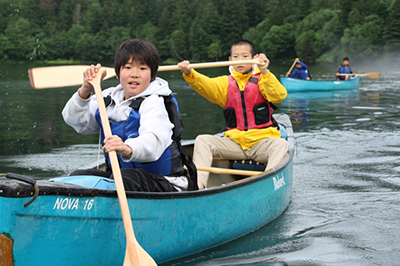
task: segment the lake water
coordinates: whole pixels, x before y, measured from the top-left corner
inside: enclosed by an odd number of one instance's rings
[[[352,67],[359,72],[382,71],[381,79],[361,79],[359,90],[331,92],[290,93],[285,101],[279,105],[280,111],[290,115],[294,126],[297,145],[294,161],[294,188],[290,205],[282,215],[266,226],[246,236],[221,246],[165,265],[367,265],[400,265],[400,137],[398,132],[400,125],[400,69],[378,67]],[[98,136],[92,135],[86,136],[78,134],[63,122],[61,112],[64,105],[77,88],[62,88],[42,90],[31,90],[26,71],[35,65],[0,65],[0,173],[13,172],[28,175],[38,179],[64,175],[73,170],[93,163],[99,157]],[[194,139],[198,134],[219,132],[223,125],[222,110],[193,92],[181,77],[180,72],[165,72],[158,75],[168,80],[178,100],[185,127],[183,139]],[[313,79],[328,79],[333,77],[336,66],[311,66]],[[213,69],[200,71],[211,76],[226,74],[228,69]],[[278,75],[287,72],[288,66],[271,66],[272,72]],[[116,80],[103,81],[103,88],[116,84]]]

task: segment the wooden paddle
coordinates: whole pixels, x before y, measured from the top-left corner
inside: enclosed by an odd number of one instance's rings
[[[360,74],[354,74],[356,76],[365,76],[369,78],[373,78],[376,79],[380,77],[381,73],[377,72],[370,72],[372,73]],[[353,74],[338,74],[341,76],[348,76],[353,75]]]
[[[114,179],[121,210],[127,243],[125,258],[123,266],[150,266],[157,265],[151,256],[140,246],[135,237],[130,213],[123,182],[116,150],[108,153],[109,155]],[[103,67],[92,80],[88,81],[93,85],[99,109],[102,124],[105,137],[111,136],[112,134],[110,125],[103,97],[100,82],[101,84],[101,73],[103,73]],[[79,73],[81,77],[83,72]]]
[[[208,167],[196,166],[196,167],[198,171],[203,171],[218,174],[230,174],[234,175],[253,176],[258,175],[264,173],[259,171],[243,170],[232,169],[213,167]]]
[[[68,66],[61,66],[43,67],[33,68],[29,70],[29,77],[32,88],[37,89],[53,88],[58,87],[76,86],[82,84],[82,73],[90,66],[80,65],[70,65]],[[190,68],[204,68],[221,67],[233,65],[252,64],[260,64],[257,58],[252,60],[228,61],[201,63],[190,64]],[[179,70],[179,67],[176,65],[170,65],[168,66],[160,66],[158,71],[164,71]],[[102,69],[107,69],[107,76],[103,79],[108,79],[115,76],[115,72],[114,68],[102,67]]]
[[[287,71],[286,78],[289,74],[287,73],[290,73],[295,65],[296,65],[298,58],[296,58],[293,63],[291,67],[288,72]]]

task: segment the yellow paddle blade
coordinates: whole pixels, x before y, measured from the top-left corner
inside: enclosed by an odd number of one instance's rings
[[[379,78],[381,74],[377,72],[371,72],[373,73],[369,73],[365,74],[366,77],[371,78],[375,78],[375,79]]]
[[[63,66],[43,67],[33,68],[29,70],[29,77],[32,88],[36,89],[75,86],[80,86],[83,82],[83,74],[85,70],[89,68],[89,66],[81,65],[73,65],[69,66]],[[104,79],[108,79],[115,76],[114,68],[102,67],[107,70],[107,75]]]

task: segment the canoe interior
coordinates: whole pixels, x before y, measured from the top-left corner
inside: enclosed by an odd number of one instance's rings
[[[163,193],[127,192],[128,201],[136,237],[141,246],[155,259],[158,264],[191,255],[225,243],[249,233],[268,223],[280,215],[286,208],[290,201],[293,183],[293,159],[295,143],[290,121],[287,115],[277,114],[274,119],[286,126],[290,148],[280,165],[275,169],[250,178],[227,175],[212,175],[210,182],[214,187],[200,191]],[[5,244],[10,243],[9,238],[13,241],[13,252],[12,256],[16,266],[25,265],[39,265],[47,266],[54,265],[62,266],[87,265],[122,265],[125,252],[125,237],[116,191],[111,189],[112,182],[96,180],[90,184],[83,186],[71,183],[53,182],[46,180],[37,180],[40,195],[28,208],[23,205],[30,200],[34,192],[32,185],[26,182],[6,179],[0,182],[0,232],[6,232]],[[215,166],[230,166],[225,162],[215,162]],[[190,150],[193,144],[186,141],[185,145]]]

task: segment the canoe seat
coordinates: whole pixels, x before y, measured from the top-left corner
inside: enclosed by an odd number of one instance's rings
[[[265,171],[266,166],[267,164],[266,163],[262,163],[252,160],[247,159],[245,160],[225,160],[217,158],[213,158],[214,162],[215,161],[229,162],[230,166],[235,169],[247,170],[260,171]]]

